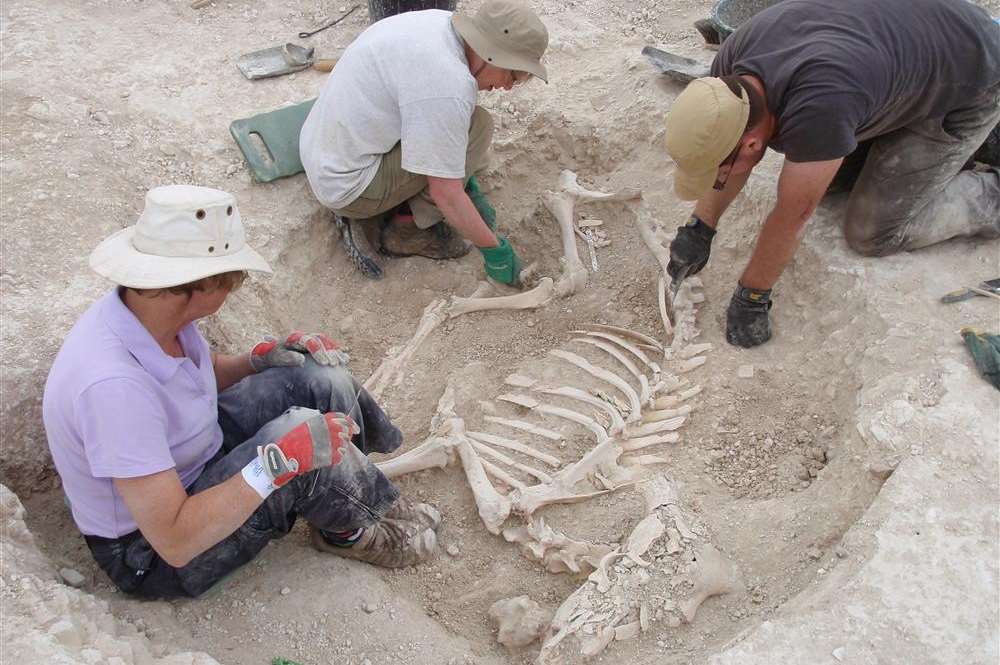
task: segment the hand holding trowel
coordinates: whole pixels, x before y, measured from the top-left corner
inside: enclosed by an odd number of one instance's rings
[[[681,285],[686,278],[701,271],[707,263],[710,255],[711,243],[716,231],[695,215],[694,214],[684,226],[679,227],[674,239],[670,245],[670,260],[667,267],[667,271],[671,278],[669,298],[666,303],[667,316],[672,325],[676,323],[674,316],[674,301]]]

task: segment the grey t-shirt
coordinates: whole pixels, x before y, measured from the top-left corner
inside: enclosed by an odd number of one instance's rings
[[[1000,27],[982,9],[963,0],[785,0],[757,14],[725,41],[712,65],[712,75],[751,74],[763,80],[769,108],[778,118],[777,133],[769,145],[794,162],[822,161],[846,156],[856,148],[858,142],[882,135],[920,120],[945,117],[949,112],[983,101],[986,92],[1000,83]]]
[[[302,129],[299,142],[301,159],[314,194],[323,205],[337,210],[354,202],[374,179],[384,154],[401,142],[402,166],[408,172],[444,178],[464,178],[469,128],[477,94],[477,85],[469,70],[463,44],[451,24],[451,11],[429,10],[406,13],[386,18],[369,27],[347,48],[327,80]]]

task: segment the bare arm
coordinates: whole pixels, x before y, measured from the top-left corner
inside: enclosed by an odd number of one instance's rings
[[[799,246],[806,225],[844,159],[828,160],[829,161],[796,163],[785,160],[778,182],[777,203],[763,224],[754,252],[740,280],[744,287],[764,290],[772,288]]]
[[[239,473],[218,485],[192,496],[187,494],[175,470],[170,469],[155,474],[133,478],[117,478],[113,481],[142,533],[162,559],[172,566],[181,567],[231,534],[245,522],[262,501],[261,496],[247,484]]]
[[[449,224],[459,232],[463,237],[479,247],[485,248],[498,246],[498,240],[483,220],[472,201],[464,190],[464,182],[460,179],[453,179],[428,176],[429,190],[431,198],[444,215]]]
[[[246,353],[237,356],[213,353],[212,360],[218,391],[220,392],[237,383],[247,376],[255,372],[249,361],[250,354]]]
[[[722,191],[711,190],[697,201],[694,214],[708,226],[716,228],[721,217],[745,186],[752,169],[745,172],[729,176]]]

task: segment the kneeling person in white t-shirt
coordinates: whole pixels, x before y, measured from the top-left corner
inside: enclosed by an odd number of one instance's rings
[[[468,252],[470,242],[482,252],[488,277],[513,285],[518,281],[522,262],[505,237],[496,233],[496,213],[479,188],[474,174],[486,168],[493,127],[491,115],[476,104],[477,90],[509,89],[535,76],[547,81],[546,68],[539,62],[549,42],[546,28],[529,8],[508,0],[488,0],[474,17],[437,10],[409,12],[381,20],[366,30],[347,48],[323,88],[302,129],[300,143],[301,160],[316,198],[339,217],[351,256],[366,275],[379,278],[382,270],[365,255],[371,248],[391,256],[419,255],[438,259],[455,258]]]

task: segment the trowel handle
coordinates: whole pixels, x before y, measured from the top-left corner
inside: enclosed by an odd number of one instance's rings
[[[323,72],[330,72],[334,67],[338,61],[337,59],[318,59],[313,62],[312,67],[316,70]]]

